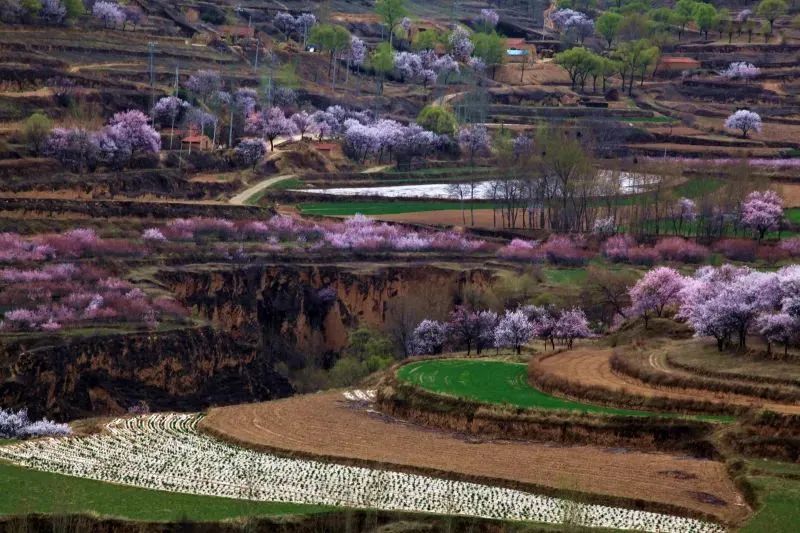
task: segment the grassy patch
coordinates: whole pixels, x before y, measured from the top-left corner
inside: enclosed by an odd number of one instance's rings
[[[542,270],[545,281],[550,284],[559,285],[573,285],[577,286],[586,282],[587,272],[585,268],[557,268],[545,267]]]
[[[792,463],[788,463],[765,459],[754,459],[747,462],[758,471],[777,476],[791,476],[800,477],[800,464]]]
[[[784,213],[787,220],[791,222],[796,224],[800,224],[800,207],[796,207],[794,208],[786,209]]]
[[[298,207],[302,214],[330,216],[350,216],[360,213],[366,215],[382,215],[432,211],[447,210],[459,210],[462,206],[457,202],[397,201],[345,201],[341,202],[321,202],[300,204]],[[476,203],[475,208],[491,209],[491,203]]]
[[[486,173],[495,169],[492,167],[442,167],[428,168],[406,171],[395,168],[389,169],[385,171],[388,174],[399,174],[411,176],[434,176],[442,174],[452,174],[457,173],[462,175],[476,173]]]
[[[293,514],[308,514],[329,511],[327,507],[286,503],[256,502],[217,497],[202,496],[151,490],[106,483],[98,481],[37,471],[0,463],[0,515],[12,515],[34,513],[70,514],[75,513],[93,513],[136,520],[159,521],[171,521],[183,519],[202,521],[215,521],[244,516],[259,516]]]
[[[796,362],[756,357],[752,355],[733,351],[719,351],[714,343],[705,338],[671,342],[666,348],[665,352],[671,360],[678,364],[687,365],[693,368],[701,369],[715,375],[723,376],[732,379],[749,379],[753,380],[764,379],[768,382],[779,383],[790,382],[800,387],[800,376]],[[751,348],[766,351],[766,346],[760,342],[753,340]],[[782,348],[775,349],[782,353]]]
[[[493,360],[476,360],[448,359],[415,362],[401,367],[398,372],[399,378],[417,385],[428,391],[450,395],[480,402],[496,404],[508,404],[521,407],[560,410],[566,410],[602,414],[632,416],[649,416],[657,414],[647,412],[606,407],[577,402],[549,395],[531,386],[527,380],[527,365]]]
[[[748,479],[756,491],[761,507],[740,531],[744,533],[760,533],[764,532],[777,533],[792,533],[797,531],[800,523],[800,481],[766,476],[755,476]]]
[[[705,178],[693,178],[682,184],[681,184],[674,188],[674,193],[679,196],[683,196],[689,198],[697,198],[714,192],[720,188],[723,184],[722,180],[715,178],[703,177]]]
[[[288,179],[281,180],[267,187],[267,189],[276,190],[297,189],[306,187],[302,179],[298,178],[286,178]]]

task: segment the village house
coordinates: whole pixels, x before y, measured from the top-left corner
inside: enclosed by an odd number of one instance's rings
[[[182,138],[181,143],[181,149],[186,150],[190,152],[194,150],[197,151],[208,151],[213,149],[213,141],[206,135],[190,132],[190,134]]]

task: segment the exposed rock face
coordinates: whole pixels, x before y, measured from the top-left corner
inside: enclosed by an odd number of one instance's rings
[[[57,337],[5,342],[0,348],[0,405],[7,407],[27,407],[34,416],[45,415],[59,419],[68,419],[90,415],[122,413],[140,400],[146,400],[152,410],[198,410],[210,405],[269,399],[289,395],[291,391],[290,385],[273,370],[271,361],[262,360],[257,351],[237,343],[228,335],[209,327],[199,327],[164,332],[103,335],[91,337]]]
[[[379,327],[385,324],[391,300],[406,296],[420,296],[426,307],[423,312],[433,314],[436,307],[449,310],[461,287],[468,283],[482,285],[491,282],[491,272],[479,269],[465,270],[413,264],[400,266],[365,264],[333,265],[252,265],[232,268],[206,265],[189,268],[179,267],[159,272],[158,277],[182,300],[213,325],[158,332],[137,332],[81,336],[61,335],[0,338],[0,406],[15,408],[27,407],[33,416],[47,416],[62,420],[95,415],[120,414],[144,399],[153,410],[200,410],[212,405],[267,400],[292,394],[291,384],[274,369],[279,362],[291,369],[330,366],[347,343],[348,330],[360,324]]]
[[[385,324],[391,300],[401,297],[418,297],[432,308],[439,306],[449,310],[460,289],[467,283],[482,285],[489,284],[492,273],[482,269],[460,270],[428,265],[258,265],[229,270],[178,270],[161,272],[160,278],[169,285],[178,298],[236,338],[260,346],[262,350],[281,360],[288,360],[297,355],[324,359],[346,347],[348,329],[360,325],[380,327]]]

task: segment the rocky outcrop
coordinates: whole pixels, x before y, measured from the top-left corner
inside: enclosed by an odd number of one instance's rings
[[[92,415],[122,413],[143,399],[154,410],[197,410],[213,405],[262,400],[285,396],[291,393],[290,385],[273,370],[272,361],[262,358],[258,351],[235,341],[232,337],[208,326],[167,331],[103,335],[36,338],[5,340],[0,347],[0,406],[16,408],[27,407],[33,416],[45,415],[63,420]]]
[[[454,269],[427,264],[389,265],[362,264],[352,265],[297,265],[253,265],[228,269],[211,269],[205,268],[162,271],[158,276],[180,300],[220,328],[242,341],[254,344],[270,355],[286,361],[296,356],[319,358],[334,355],[346,346],[348,329],[360,325],[383,327],[389,317],[392,300],[405,297],[415,298],[432,313],[439,307],[449,310],[466,283],[481,286],[491,282],[492,272],[482,269]]]

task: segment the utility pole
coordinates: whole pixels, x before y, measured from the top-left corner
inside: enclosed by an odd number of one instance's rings
[[[261,45],[260,44],[260,38],[258,38],[257,41],[255,58],[254,63],[254,70],[257,71],[258,69],[259,50]]]
[[[454,26],[454,27],[458,25],[458,16],[457,18],[459,8],[458,4],[458,0],[452,0],[451,5],[451,21],[453,22]]]
[[[179,89],[179,64],[175,64],[175,71],[174,88],[173,93],[176,97],[177,96]]]
[[[155,84],[154,61],[154,53],[157,42],[149,41],[147,47],[148,45],[149,65],[149,69],[151,96],[151,101],[150,105],[151,111],[154,107],[155,103]]]

